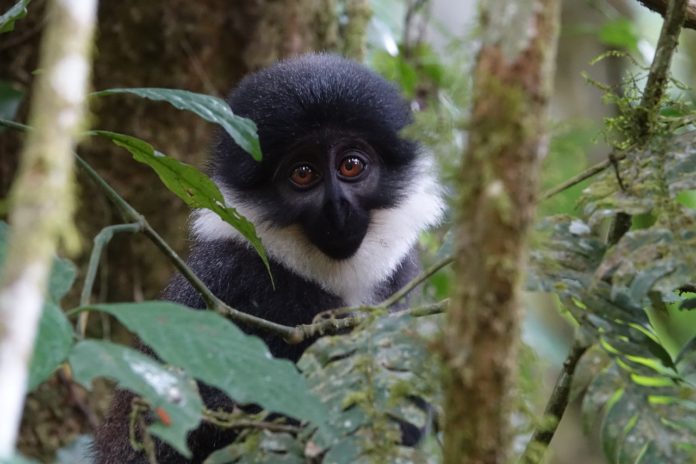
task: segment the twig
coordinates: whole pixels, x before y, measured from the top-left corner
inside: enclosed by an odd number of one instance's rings
[[[452,263],[454,259],[453,256],[449,256],[425,270],[384,301],[378,305],[378,308],[389,308],[395,304],[403,298],[415,288],[444,267]]]
[[[123,224],[108,226],[101,230],[94,238],[94,245],[91,253],[80,299],[80,306],[88,306],[101,257],[104,247],[106,247],[116,233],[128,232],[133,233],[142,232],[141,223],[132,223],[130,224]],[[81,338],[84,337],[89,315],[89,312],[84,312],[80,314],[78,324],[78,333]]]
[[[540,195],[540,201],[546,200],[570,188],[595,175],[601,172],[612,164],[611,158],[604,159],[605,160],[595,164],[581,173],[546,191]],[[621,159],[625,158],[625,154],[623,154]],[[613,158],[618,160],[618,157]]]
[[[334,318],[310,324],[296,326],[292,337],[285,340],[292,344],[299,343],[310,338],[327,334],[340,332],[342,330],[354,328],[366,320],[370,316],[363,310],[367,309],[358,307],[353,310],[358,313],[355,316],[343,318]],[[423,317],[442,313],[449,304],[449,299],[445,299],[438,302],[407,309],[394,314],[394,316],[408,314],[414,317]],[[342,308],[342,310],[348,310],[351,308]]]
[[[80,166],[104,192],[109,199],[118,207],[126,221],[134,221],[140,224],[142,231],[175,266],[201,296],[207,307],[237,322],[249,325],[254,327],[290,339],[294,334],[293,328],[250,315],[231,307],[215,296],[212,292],[198,277],[159,234],[151,227],[145,218],[128,203],[87,163],[83,159],[76,155],[77,162]]]
[[[302,431],[302,427],[294,425],[277,423],[260,420],[239,419],[240,414],[233,412],[229,413],[220,411],[214,411],[205,409],[203,413],[203,420],[220,427],[228,429],[248,429],[246,428],[266,430],[273,432],[297,434]]]
[[[568,404],[573,376],[579,360],[589,347],[585,342],[577,338],[574,343],[564,363],[551,395],[545,408],[542,423],[536,430],[522,455],[519,462],[523,464],[540,463],[555,433]]]
[[[642,5],[653,11],[658,13],[664,17],[668,7],[669,0],[638,0]],[[692,0],[687,4],[686,17],[683,27],[687,28],[696,29],[696,1]]]

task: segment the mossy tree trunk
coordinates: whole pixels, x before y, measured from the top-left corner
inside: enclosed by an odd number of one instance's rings
[[[550,95],[559,6],[557,0],[527,0],[516,2],[514,9],[507,0],[492,0],[482,3],[481,15],[482,45],[475,64],[472,113],[469,130],[469,144],[458,176],[462,192],[457,208],[456,252],[455,257],[456,284],[444,334],[443,351],[445,362],[445,463],[503,463],[509,459],[511,410],[511,398],[514,393],[520,318],[519,292],[524,268],[527,235],[534,213],[539,166],[546,149],[546,109]]]

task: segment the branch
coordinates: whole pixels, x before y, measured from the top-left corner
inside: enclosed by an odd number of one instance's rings
[[[43,305],[53,258],[60,240],[75,248],[73,214],[74,206],[72,149],[76,144],[84,118],[85,98],[91,66],[90,55],[96,12],[96,0],[50,2],[46,30],[42,40],[38,68],[42,70],[34,86],[29,117],[35,129],[28,135],[21,154],[19,170],[10,193],[9,222],[11,226],[7,246],[7,256],[0,277],[0,412],[0,462],[13,456],[26,391],[29,365]]]
[[[285,340],[292,345],[314,337],[338,333],[344,330],[354,328],[366,320],[370,317],[368,310],[379,309],[383,309],[378,307],[354,307],[353,311],[356,315],[349,317],[328,319],[310,324],[295,326],[293,336]],[[393,314],[400,315],[408,314],[414,317],[423,317],[443,313],[448,306],[450,301],[448,298],[441,301],[407,309]],[[341,311],[347,311],[352,308],[341,308]]]
[[[664,17],[666,14],[668,7],[669,0],[638,0],[642,5],[653,11],[658,13]],[[686,9],[686,17],[683,26],[684,27],[692,29],[696,29],[696,1],[692,0],[688,2]]]
[[[375,307],[356,307],[340,308],[329,312],[360,313],[353,317],[332,319],[294,327],[279,324],[247,314],[231,307],[216,297],[169,245],[149,224],[144,217],[123,198],[85,161],[80,156],[74,155],[80,166],[105,194],[110,201],[117,206],[124,220],[132,223],[115,226],[111,231],[134,231],[136,227],[150,239],[170,260],[201,296],[207,307],[232,320],[282,337],[290,344],[296,344],[319,335],[338,333],[342,330],[352,328],[360,324],[367,317],[366,310],[371,309],[385,309],[396,303],[433,274],[452,262],[452,257],[446,258],[422,272],[393,295]],[[441,302],[405,310],[417,317],[440,313],[446,307],[448,299]],[[30,127],[16,122],[0,119],[0,126],[6,127],[24,132],[32,131]],[[69,312],[68,316],[82,313],[90,308],[81,305],[81,307]],[[82,296],[82,302],[89,298],[87,278]],[[100,255],[94,249],[90,261],[90,269],[95,255]]]
[[[626,151],[616,154],[613,152],[609,154],[606,160],[599,162],[577,175],[570,178],[557,186],[550,189],[544,192],[540,195],[540,201],[546,200],[576,185],[601,172],[618,161],[625,159],[626,155]]]
[[[668,82],[668,76],[673,54],[677,46],[681,29],[685,19],[688,0],[672,0],[668,6],[657,45],[655,55],[652,62],[641,101],[637,111],[636,117],[641,139],[640,143],[646,141],[652,131],[652,122],[655,118],[660,103]]]
[[[640,144],[644,144],[648,141],[654,130],[654,121],[658,118],[659,107],[669,79],[669,71],[672,59],[686,15],[688,0],[672,0],[668,6],[647,80],[639,106],[635,110],[634,116],[636,122],[638,135],[635,141]],[[614,246],[630,230],[631,222],[631,216],[625,213],[618,213],[611,225],[608,243]]]
[[[589,346],[577,337],[562,367],[549,400],[545,408],[542,423],[535,431],[519,461],[523,464],[529,464],[541,462],[546,451],[555,433],[569,402],[572,381],[578,362]]]

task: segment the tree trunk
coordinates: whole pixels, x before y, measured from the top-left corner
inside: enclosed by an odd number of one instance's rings
[[[514,393],[520,318],[519,293],[525,258],[525,241],[534,213],[539,166],[546,149],[545,121],[552,80],[552,65],[555,53],[559,4],[557,0],[528,0],[517,2],[514,10],[506,0],[484,1],[480,18],[483,37],[474,72],[473,106],[469,131],[469,143],[459,175],[462,194],[457,209],[458,218],[455,261],[456,284],[443,340],[446,397],[445,412],[445,463],[502,463],[508,461],[510,448],[511,397]]]

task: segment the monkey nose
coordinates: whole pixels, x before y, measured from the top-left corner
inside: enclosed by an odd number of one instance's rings
[[[330,225],[335,229],[341,230],[346,228],[351,216],[351,207],[349,202],[344,198],[336,198],[329,200],[325,206],[325,215]]]

